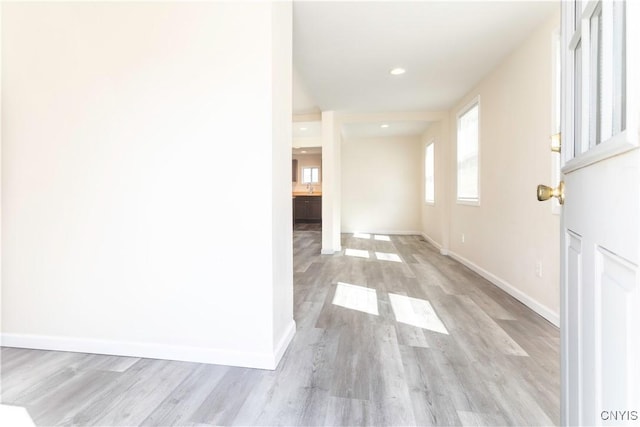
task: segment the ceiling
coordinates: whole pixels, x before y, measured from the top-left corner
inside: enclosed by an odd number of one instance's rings
[[[510,52],[538,25],[559,7],[559,1],[506,1],[490,2],[430,1],[410,2],[400,1],[316,2],[296,1],[293,8],[294,113],[326,110],[367,112],[408,111],[434,111],[448,109],[476,84]],[[388,73],[394,67],[406,68],[405,75],[393,76]]]
[[[306,148],[294,148],[292,149],[292,153],[296,155],[317,155],[322,153],[322,148],[320,147],[308,147]]]
[[[292,122],[292,134],[293,138],[320,138],[322,134],[321,123],[320,121],[306,121],[302,122]]]
[[[394,122],[388,122],[382,123],[378,122],[358,123],[346,123],[342,125],[342,132],[345,139],[368,138],[393,137],[406,137],[420,135],[426,131],[430,123],[426,121],[413,121],[409,122],[398,121]],[[381,127],[386,124],[388,127]]]
[[[341,130],[344,137],[348,139],[367,138],[394,137],[404,137],[424,134],[431,122],[415,120],[411,121],[395,120],[376,121],[352,123],[347,122],[341,125]],[[292,123],[293,147],[301,149],[293,153],[300,153],[300,150],[308,150],[313,147],[321,146],[322,128],[320,121],[301,121]],[[309,150],[307,154],[316,153]]]

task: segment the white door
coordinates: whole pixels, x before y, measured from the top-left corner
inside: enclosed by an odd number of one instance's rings
[[[562,215],[562,314],[561,318],[562,372],[562,424],[567,425],[640,425],[640,163],[639,136],[640,70],[638,63],[640,48],[640,0],[628,1],[567,1],[562,3],[563,98],[562,117],[562,152],[565,199]]]

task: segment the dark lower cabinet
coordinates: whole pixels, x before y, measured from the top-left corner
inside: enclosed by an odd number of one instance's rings
[[[294,200],[294,216],[295,222],[321,222],[322,218],[322,196],[297,196]]]

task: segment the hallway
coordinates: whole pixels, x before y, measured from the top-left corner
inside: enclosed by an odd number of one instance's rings
[[[316,349],[315,360],[321,360],[323,365],[313,365],[316,374],[308,380],[308,387],[316,388],[328,395],[329,407],[327,425],[545,425],[560,423],[559,330],[504,292],[455,261],[441,255],[430,245],[417,236],[342,236],[343,251],[355,256],[311,256],[319,249],[319,236],[312,231],[297,231],[294,235],[294,265],[298,335],[292,351],[300,351],[300,340],[304,335]],[[399,309],[390,300],[389,295],[411,297],[414,309],[423,301],[429,301],[449,333],[443,334],[396,321]],[[334,305],[337,283],[345,283],[376,289],[378,316]],[[394,254],[399,255],[400,263],[376,258],[392,259]]]
[[[294,230],[294,266],[296,335],[276,372],[193,363],[7,348],[2,348],[2,372],[3,404],[26,406],[38,425],[80,424],[85,425],[544,425],[559,424],[559,331],[528,308],[456,262],[441,255],[418,236],[342,235],[343,253],[332,256],[319,255],[321,237],[317,226],[304,226]]]

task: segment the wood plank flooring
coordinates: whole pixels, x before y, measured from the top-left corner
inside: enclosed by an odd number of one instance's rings
[[[26,407],[37,425],[164,425],[198,426],[217,425],[364,426],[456,425],[550,425],[559,424],[559,330],[491,284],[453,260],[442,256],[419,236],[357,237],[351,234],[342,236],[343,252],[332,256],[319,255],[321,238],[318,224],[299,224],[294,233],[294,269],[296,336],[276,371],[268,371],[191,363],[74,353],[2,348],[2,403]]]

